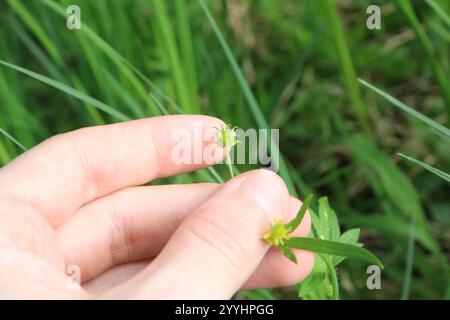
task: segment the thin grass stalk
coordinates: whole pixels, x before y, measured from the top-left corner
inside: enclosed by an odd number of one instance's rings
[[[333,0],[316,0],[319,7],[323,13],[329,31],[336,48],[336,52],[338,56],[342,78],[348,94],[349,101],[362,129],[370,136],[372,135],[370,129],[367,110],[364,103],[358,86],[356,74],[345,36],[345,32],[342,25],[341,19],[338,12],[337,3]]]
[[[438,61],[435,52],[435,50],[432,43],[418,19],[411,4],[409,0],[395,0],[395,2],[399,8],[407,18],[417,37],[423,49],[426,56],[426,59],[429,64],[431,68],[438,85],[441,93],[445,102],[446,107],[448,116],[448,123],[450,123],[450,94],[448,76],[445,74]]]
[[[251,112],[258,126],[264,129],[271,129],[265,118],[263,113],[244,76],[220,29],[208,8],[202,0],[198,0],[215,34],[240,85],[241,89],[248,104]],[[271,143],[268,144],[268,148],[272,155],[279,155],[279,161],[278,166],[280,175],[284,180],[289,190],[293,195],[297,195],[297,192],[291,178],[283,157],[277,145],[273,139],[271,139]],[[267,140],[267,136],[262,138]]]
[[[176,94],[185,113],[192,113],[190,114],[198,113],[198,106],[196,106],[192,103],[191,94],[189,93],[188,80],[185,75],[176,43],[174,35],[175,34],[171,25],[167,12],[165,1],[155,0],[151,2],[154,10],[155,24],[160,33],[164,51],[167,56],[169,61]]]

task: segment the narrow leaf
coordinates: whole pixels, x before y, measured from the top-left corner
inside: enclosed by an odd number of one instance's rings
[[[313,198],[313,194],[309,194],[311,195],[308,195],[302,205],[295,218],[290,221],[286,226],[290,228],[293,232],[299,226],[306,212],[310,205]]]
[[[448,182],[450,182],[450,175],[431,166],[425,163],[413,158],[400,153],[398,153],[398,155],[416,164],[429,171]]]
[[[438,3],[434,0],[425,0],[425,1],[437,14],[450,28],[450,17]]]
[[[3,65],[29,76],[46,84],[64,92],[74,97],[79,99],[84,102],[91,105],[108,114],[119,120],[124,121],[130,120],[127,116],[102,102],[83,93],[62,83],[32,71],[10,63],[0,60],[0,65]]]
[[[282,253],[285,256],[290,260],[295,263],[297,263],[297,259],[295,255],[289,248],[290,247],[284,246],[278,246],[279,249]]]
[[[270,129],[269,124],[265,118],[264,114],[251,90],[251,89],[232,52],[223,34],[213,16],[203,0],[198,0],[199,3],[215,35],[221,46],[223,51],[240,86],[253,116],[256,122],[260,128]],[[274,164],[279,166],[279,174],[284,180],[289,190],[294,196],[297,194],[291,177],[287,168],[287,166],[283,156],[280,152],[279,148],[275,140],[270,137],[271,142],[268,146],[268,151],[272,154],[279,154],[279,162]]]
[[[364,260],[364,261],[375,264],[383,268],[383,264],[377,257],[367,250],[362,248],[355,245],[326,240],[311,238],[295,237],[287,240],[285,244],[287,246],[293,248],[311,251],[319,253],[347,257]]]
[[[450,138],[450,129],[449,129],[427,117],[421,113],[413,109],[395,98],[387,93],[376,87],[361,79],[359,79],[359,82],[392,103],[399,108],[404,111],[430,126],[448,138]]]
[[[17,146],[24,151],[27,151],[27,148],[20,143],[20,142],[13,137],[7,132],[1,128],[0,129],[0,133],[10,140],[11,141]]]

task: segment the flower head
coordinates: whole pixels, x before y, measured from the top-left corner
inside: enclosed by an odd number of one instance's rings
[[[216,135],[217,137],[217,143],[220,147],[228,149],[232,147],[238,143],[239,142],[235,131],[238,127],[232,127],[228,124],[229,125],[224,126],[221,128],[215,128],[217,131]]]
[[[274,245],[278,247],[279,246],[284,244],[284,240],[285,242],[289,237],[292,231],[291,228],[284,224],[282,222],[280,219],[276,219],[272,224],[270,229],[263,237],[263,241],[270,245]]]

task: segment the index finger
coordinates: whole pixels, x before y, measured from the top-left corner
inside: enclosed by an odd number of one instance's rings
[[[14,160],[0,171],[0,198],[4,197],[28,204],[44,215],[53,226],[58,226],[68,219],[80,206],[94,199],[126,187],[143,184],[153,179],[191,171],[206,167],[223,158],[225,151],[212,142],[214,127],[221,127],[224,123],[216,118],[205,116],[176,115],[156,117],[109,125],[85,128],[52,137]]]

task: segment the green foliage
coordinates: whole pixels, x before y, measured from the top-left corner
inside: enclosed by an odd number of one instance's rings
[[[399,153],[400,156],[416,164],[429,171],[433,173],[437,176],[447,181],[448,182],[450,182],[450,175],[429,165],[425,163],[411,157]]]
[[[347,257],[364,260],[365,261],[379,266],[383,266],[378,258],[368,251],[358,246],[341,242],[310,238],[292,237],[286,241],[286,246],[292,248],[301,249],[314,252],[337,256],[343,257]]]
[[[450,138],[450,129],[442,125],[410,107],[393,97],[387,93],[374,86],[363,80],[359,79],[360,83],[367,87],[393,104],[400,109],[426,124],[440,133],[445,137]]]
[[[341,235],[339,224],[336,214],[329,204],[327,196],[319,199],[319,204],[318,215],[311,210],[311,215],[313,226],[313,234],[317,239],[306,239],[296,238],[292,244],[296,248],[314,251],[323,254],[317,255],[313,271],[303,282],[299,284],[299,297],[326,299],[330,298],[335,299],[339,299],[339,288],[336,271],[336,267],[347,257],[362,258],[353,254],[366,256],[365,260],[382,266],[381,262],[371,253],[361,248],[358,242],[359,236],[359,229],[350,229]]]
[[[417,17],[411,4],[410,0],[395,0],[395,2],[398,7],[403,13],[407,18],[419,41],[423,49],[430,66],[441,92],[443,98],[444,98],[447,108],[448,117],[450,118],[450,96],[448,76],[447,77],[440,65],[435,53],[435,50],[431,41]]]
[[[339,224],[336,214],[331,208],[326,197],[319,199],[319,212],[318,216],[311,212],[313,219],[317,238],[303,237],[292,237],[291,235],[300,224],[312,201],[312,195],[308,195],[295,217],[289,222],[284,224],[277,220],[273,224],[263,239],[268,244],[277,247],[288,259],[297,264],[297,259],[291,249],[298,249],[310,251],[325,255],[320,255],[310,276],[306,279],[304,284],[300,284],[299,297],[308,297],[308,293],[318,289],[325,281],[328,275],[332,282],[331,298],[338,299],[338,285],[335,267],[347,257],[358,259],[383,267],[383,265],[379,259],[369,251],[365,250],[357,243],[359,235],[359,229],[353,229],[349,231],[341,236]],[[323,290],[322,293],[329,291]]]

